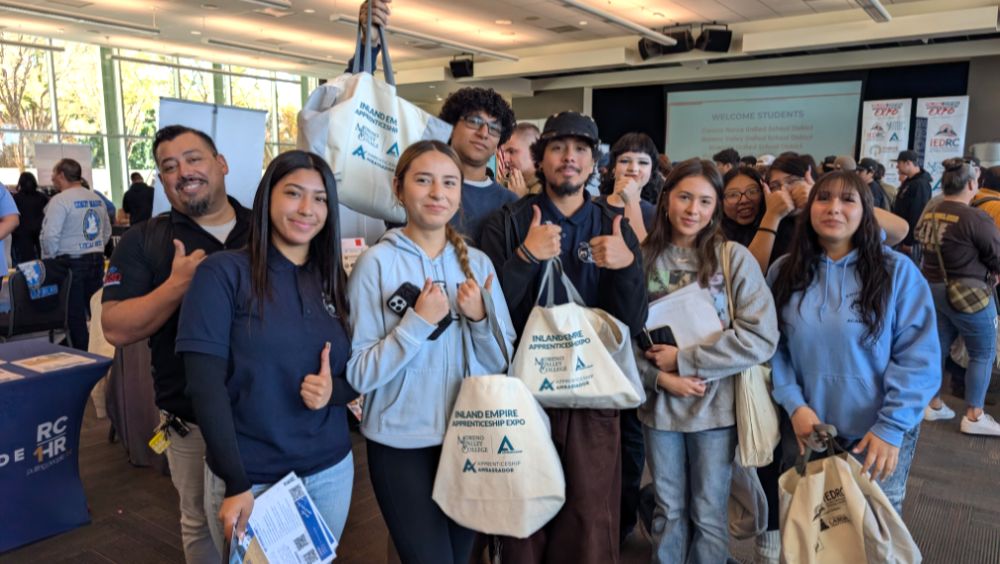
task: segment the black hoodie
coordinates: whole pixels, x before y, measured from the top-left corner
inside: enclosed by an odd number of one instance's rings
[[[906,220],[909,225],[909,230],[901,245],[914,246],[914,234],[916,226],[924,209],[931,197],[932,181],[931,175],[921,168],[918,174],[907,178],[900,186],[891,212]]]

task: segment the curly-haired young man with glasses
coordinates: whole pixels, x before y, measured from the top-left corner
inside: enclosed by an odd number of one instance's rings
[[[498,147],[509,139],[516,124],[513,109],[494,89],[467,87],[454,92],[445,100],[439,117],[454,126],[450,144],[461,160],[464,179],[460,212],[452,219],[453,226],[466,236],[478,247],[484,219],[504,205],[519,199],[515,193],[506,189],[487,174],[487,164],[496,152]]]

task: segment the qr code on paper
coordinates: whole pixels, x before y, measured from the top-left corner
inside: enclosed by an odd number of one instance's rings
[[[310,542],[306,534],[303,534],[294,539],[294,543],[297,550],[301,550],[309,546]]]
[[[312,564],[319,561],[319,558],[315,551],[316,550],[310,550],[302,556],[302,561],[306,564]]]
[[[288,491],[293,499],[297,500],[305,496],[305,494],[302,485],[295,485]]]

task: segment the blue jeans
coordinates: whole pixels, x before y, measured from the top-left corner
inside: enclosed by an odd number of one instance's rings
[[[340,462],[326,469],[306,477],[300,477],[315,506],[339,543],[347,518],[350,505],[354,474],[354,462],[352,453],[348,453]],[[213,473],[206,464],[204,468],[205,474],[205,508],[212,537],[221,554],[224,546],[222,525],[218,517],[222,502],[225,496],[225,482]],[[250,491],[256,497],[268,489],[271,484],[253,484]]]
[[[735,426],[690,433],[657,430],[644,426],[647,457],[653,477],[656,503],[651,530],[654,546],[653,563],[669,563],[716,564],[726,562],[729,553],[728,506],[731,478],[731,468],[737,444],[737,435]]]
[[[950,351],[951,345],[959,334],[963,337],[969,358],[965,382],[965,398],[968,405],[975,408],[983,408],[992,372],[992,367],[996,352],[997,312],[992,294],[990,304],[979,312],[971,314],[958,312],[948,304],[945,284],[932,284],[931,289],[936,309],[938,333],[941,345],[942,361],[942,374],[944,369],[944,362]]]

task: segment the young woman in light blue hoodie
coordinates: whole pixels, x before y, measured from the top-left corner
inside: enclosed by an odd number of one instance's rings
[[[469,248],[448,222],[459,210],[463,177],[459,159],[450,147],[437,141],[421,141],[408,148],[398,160],[393,189],[407,211],[407,225],[390,231],[358,259],[348,283],[348,295],[351,302],[352,354],[347,366],[347,381],[366,398],[361,429],[366,438],[369,472],[378,504],[403,563],[466,564],[471,552],[475,533],[450,520],[433,501],[431,495],[447,423],[463,377],[463,339],[468,352],[471,375],[505,373],[514,337],[508,309],[492,264],[485,254]],[[482,291],[490,291],[496,312],[486,312]],[[491,313],[503,336],[503,343],[498,342],[487,318]],[[470,330],[462,330],[464,316]]]
[[[928,284],[910,259],[885,247],[875,219],[871,191],[854,172],[832,172],[814,185],[799,223],[791,252],[773,265],[769,272],[783,338],[772,361],[774,398],[789,414],[800,449],[816,423],[834,424],[842,442],[861,462],[865,472],[878,481],[891,503],[900,512],[923,411],[938,389],[940,364],[934,305]]]

